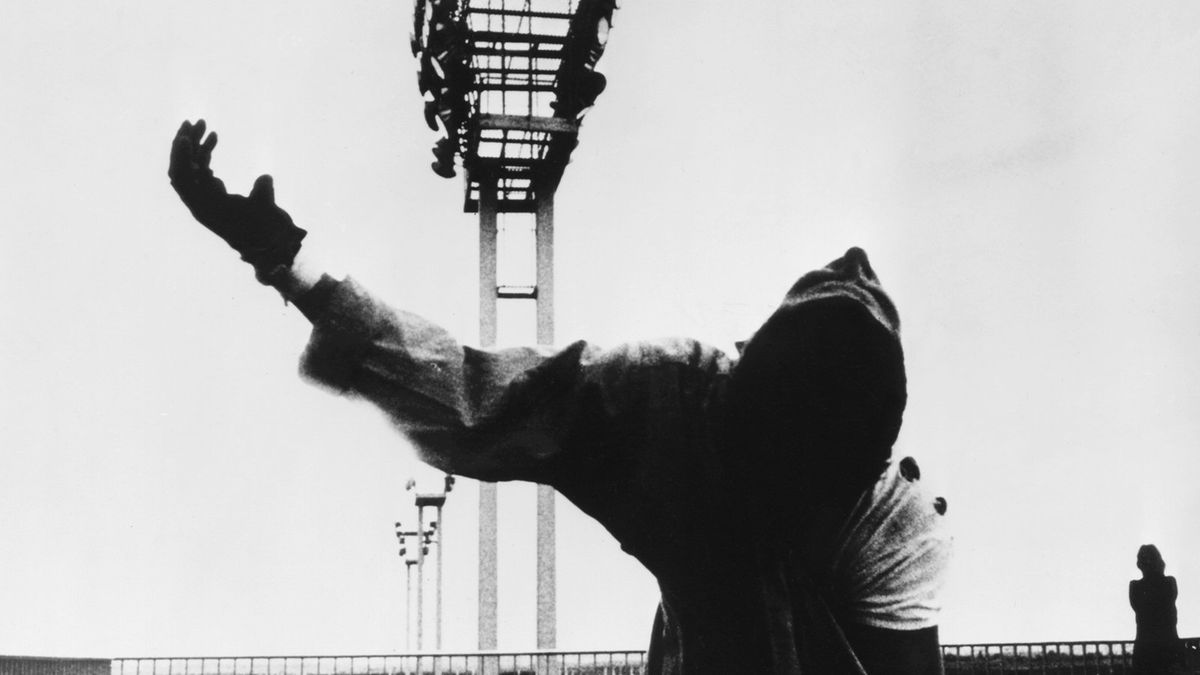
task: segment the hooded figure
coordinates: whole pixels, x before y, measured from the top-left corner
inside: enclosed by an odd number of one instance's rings
[[[417,447],[423,460],[447,472],[485,480],[526,480],[551,485],[604,526],[657,577],[663,596],[652,639],[650,673],[756,672],[802,673],[939,672],[935,596],[946,551],[934,501],[920,491],[914,474],[889,461],[905,402],[905,378],[895,309],[878,284],[864,251],[852,249],[825,268],[804,276],[746,345],[740,361],[693,340],[646,341],[604,350],[581,340],[558,351],[526,348],[481,350],[459,345],[446,332],[416,316],[384,308],[353,282],[324,278],[295,302],[315,326],[303,363],[305,375],[328,387],[373,401]],[[721,533],[745,532],[735,551]]]
[[[692,339],[640,342],[604,350],[581,340],[558,350],[543,348],[477,349],[461,345],[444,330],[420,317],[381,305],[352,280],[310,279],[292,264],[304,234],[274,202],[269,177],[260,178],[249,198],[229,195],[207,167],[216,138],[201,141],[204,125],[185,123],[174,142],[170,174],[177,190],[198,220],[241,252],[263,282],[274,286],[313,323],[312,335],[302,360],[302,373],[323,386],[370,401],[384,411],[426,462],[443,471],[487,481],[524,480],[552,486],[602,525],[657,578],[662,595],[651,638],[648,673],[706,673],[941,673],[936,623],[937,594],[949,544],[940,523],[945,501],[924,494],[914,460],[890,461],[905,404],[905,377],[897,313],[860,248],[801,278],[736,359]]]

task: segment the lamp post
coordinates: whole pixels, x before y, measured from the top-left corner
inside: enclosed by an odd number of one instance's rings
[[[404,562],[406,567],[406,595],[405,618],[405,652],[411,651],[412,617],[412,567],[417,564],[416,559],[410,558],[406,558]]]
[[[423,523],[422,510],[418,507],[418,527],[414,530],[403,530],[401,521],[395,523],[397,537],[400,541],[400,555],[405,558],[406,567],[409,575],[407,592],[406,623],[411,615],[412,596],[411,589],[411,568],[414,564],[417,568],[416,631],[418,652],[423,649],[424,613],[424,559],[427,554],[434,535],[437,530],[437,521],[431,521],[428,527]],[[415,558],[407,557],[409,537],[416,538]],[[406,650],[408,634],[412,632],[410,627],[406,632]],[[438,620],[440,624],[440,606]],[[440,625],[438,630],[440,643]]]
[[[402,523],[398,521],[395,524],[395,534],[399,543],[399,554],[405,563],[406,579],[405,626],[405,650],[409,651],[411,647],[411,635],[413,631],[412,616],[413,612],[412,591],[412,568],[419,563],[419,556],[410,555],[408,538],[417,536],[418,530],[402,530]]]
[[[418,570],[419,584],[423,583],[423,573],[424,557],[428,555],[430,546],[436,543],[436,574],[437,580],[435,590],[435,649],[441,650],[442,645],[443,599],[443,545],[445,534],[445,525],[443,515],[443,509],[448,493],[452,491],[456,479],[451,475],[445,475],[442,491],[433,493],[416,493],[415,500],[418,516],[418,529],[421,533],[422,539],[418,552]],[[425,508],[431,508],[435,510],[434,518],[425,526]],[[418,623],[418,650],[423,648],[421,636],[423,625]],[[418,586],[418,611],[422,608],[422,599],[423,588]]]
[[[452,490],[455,480],[453,476],[445,475],[442,491],[434,493],[416,493],[415,504],[417,511],[417,527],[412,530],[403,530],[401,522],[396,522],[396,536],[400,541],[402,557],[407,554],[409,537],[415,538],[415,559],[405,558],[411,576],[411,565],[417,565],[416,629],[416,646],[418,651],[424,650],[424,570],[425,558],[430,552],[430,547],[436,544],[436,588],[435,649],[442,649],[443,597],[443,558],[442,554],[445,528],[443,516],[443,509],[447,494]],[[426,507],[435,509],[434,518],[426,522]],[[407,602],[412,604],[411,582],[410,578]],[[415,481],[409,481],[405,490],[415,489]],[[406,623],[410,614],[406,609]]]

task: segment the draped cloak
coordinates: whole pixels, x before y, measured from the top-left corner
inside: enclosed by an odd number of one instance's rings
[[[297,304],[314,325],[301,372],[324,386],[378,405],[430,466],[485,481],[524,480],[550,485],[606,529],[657,578],[662,596],[649,647],[650,673],[862,673],[862,668],[841,628],[848,621],[902,630],[936,625],[936,592],[946,548],[932,501],[889,460],[905,401],[898,316],[861,250],[853,248],[837,261],[805,276],[787,293],[779,309],[745,345],[745,360],[757,353],[762,376],[737,378],[739,357],[690,339],[645,341],[604,349],[582,340],[564,346],[482,349],[462,345],[441,328],[414,314],[386,307],[352,280],[323,279]],[[800,407],[778,411],[738,392],[770,390],[772,349],[790,357],[788,395]],[[788,454],[761,452],[755,426],[762,415],[781,415],[802,439]]]

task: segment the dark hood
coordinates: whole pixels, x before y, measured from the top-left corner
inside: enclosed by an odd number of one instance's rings
[[[764,329],[793,315],[802,312],[807,304],[823,300],[836,299],[850,300],[869,312],[881,328],[899,340],[900,322],[896,309],[890,298],[884,291],[870,263],[866,253],[860,248],[852,247],[842,256],[822,268],[803,275],[789,290],[780,306],[764,325]]]
[[[747,342],[730,378],[729,419],[731,466],[742,472],[751,489],[768,495],[765,508],[780,509],[785,501],[811,498],[823,503],[844,504],[872,485],[885,466],[898,434],[906,401],[906,379],[899,336],[899,319],[895,306],[885,293],[864,251],[852,247],[841,258],[800,278],[787,293],[779,307]]]

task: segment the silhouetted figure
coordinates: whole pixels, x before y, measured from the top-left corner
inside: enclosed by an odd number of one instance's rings
[[[1131,581],[1129,585],[1129,602],[1135,614],[1137,628],[1133,655],[1134,670],[1137,675],[1157,675],[1169,673],[1172,667],[1179,663],[1181,655],[1180,643],[1177,631],[1177,612],[1175,604],[1178,592],[1175,578],[1164,574],[1166,565],[1155,545],[1142,545],[1138,551],[1137,566],[1142,573],[1142,579]]]
[[[522,480],[550,485],[599,522],[658,579],[662,595],[646,670],[652,675],[940,675],[942,668],[937,629],[940,585],[950,543],[941,524],[946,505],[924,491],[916,461],[891,457],[907,397],[898,315],[862,250],[856,249],[800,279],[736,358],[692,339],[632,343],[606,350],[581,340],[558,350],[522,348],[483,350],[462,346],[443,329],[416,315],[387,308],[354,282],[306,272],[296,260],[305,234],[275,202],[271,179],[261,176],[248,196],[229,194],[209,168],[216,140],[200,122],[183,124],[172,146],[171,182],[195,217],[253,264],[258,280],[276,288],[314,324],[303,362],[304,375],[339,392],[370,401],[383,410],[430,464],[444,471],[487,481]]]

